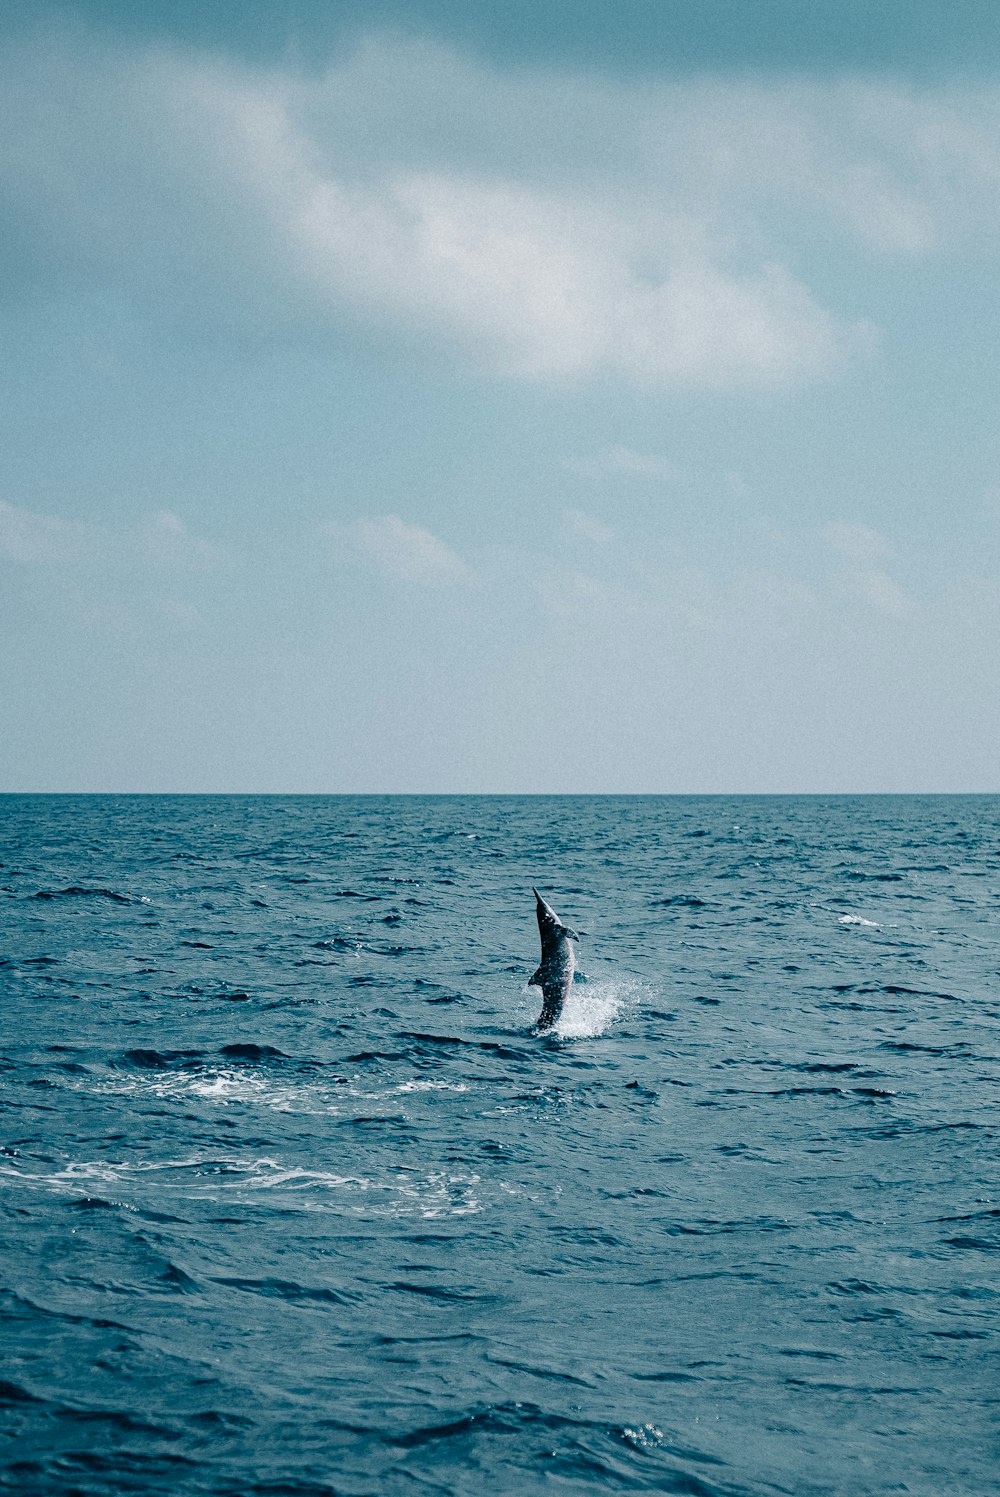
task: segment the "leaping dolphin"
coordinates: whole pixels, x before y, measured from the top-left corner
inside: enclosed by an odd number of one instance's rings
[[[560,1014],[573,981],[575,958],[572,942],[579,940],[578,933],[562,923],[552,908],[533,887],[537,903],[537,917],[541,941],[541,964],[529,980],[529,985],[541,987],[543,995],[543,1008],[535,1029],[539,1032],[546,1030],[554,1024]]]

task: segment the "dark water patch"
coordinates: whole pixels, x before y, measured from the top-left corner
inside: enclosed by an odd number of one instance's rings
[[[210,1430],[239,1431],[254,1429],[256,1420],[225,1410],[210,1409],[199,1411],[187,1416],[187,1423]]]
[[[934,1219],[939,1223],[954,1222],[981,1221],[996,1219],[1000,1219],[1000,1207],[989,1207],[988,1209],[964,1214],[938,1217]]]
[[[511,1360],[498,1355],[491,1355],[487,1359],[491,1364],[544,1381],[588,1388],[594,1386],[594,1378],[584,1378],[562,1370]]]
[[[260,1045],[249,1042],[236,1042],[222,1046],[219,1053],[231,1059],[235,1059],[259,1062],[271,1060],[285,1060],[289,1058],[285,1053],[275,1047],[266,1044]]]
[[[172,1291],[182,1294],[188,1294],[200,1292],[201,1285],[184,1270],[172,1262],[168,1262],[160,1278],[160,1282]]]
[[[669,1236],[727,1236],[737,1234],[774,1233],[786,1233],[793,1230],[792,1224],[784,1219],[759,1217],[751,1219],[718,1220],[709,1218],[683,1222],[675,1221],[663,1223],[663,1229]]]
[[[880,990],[891,995],[899,995],[920,998],[940,999],[947,1001],[957,1001],[954,994],[938,991],[914,988],[894,983],[885,983]]]
[[[466,1046],[471,1043],[457,1036],[443,1035],[425,1032],[401,1031],[394,1037],[401,1041],[408,1041],[420,1047],[459,1047]]]
[[[453,1289],[437,1285],[416,1284],[405,1281],[395,1281],[387,1287],[392,1290],[432,1300],[448,1303],[488,1304],[496,1303],[502,1299],[500,1295],[486,1291]]]
[[[844,1089],[836,1086],[795,1086],[786,1088],[771,1090],[766,1094],[775,1098],[783,1098],[833,1096],[840,1097],[844,1096]]]
[[[945,1330],[938,1329],[930,1331],[932,1336],[939,1339],[959,1341],[978,1341],[994,1339],[994,1332],[976,1330],[969,1328],[957,1328]]]
[[[36,891],[33,897],[38,900],[51,901],[69,898],[96,898],[105,899],[118,904],[129,905],[142,902],[113,890],[100,887],[90,887],[74,885],[60,889]]]
[[[390,1052],[375,1050],[365,1050],[346,1056],[346,1063],[366,1063],[386,1061],[390,1062],[409,1059],[409,1052],[404,1050]]]
[[[856,1062],[815,1062],[807,1062],[797,1063],[788,1068],[795,1071],[810,1074],[847,1074],[857,1071],[859,1068]]]
[[[358,1114],[342,1120],[342,1126],[370,1126],[380,1128],[393,1128],[401,1130],[407,1130],[411,1127],[410,1121],[405,1114],[398,1112],[383,1114]]]
[[[132,1067],[151,1070],[173,1068],[179,1066],[188,1068],[202,1064],[205,1058],[203,1052],[196,1050],[170,1050],[160,1051],[153,1049],[135,1048],[123,1052],[122,1060]]]
[[[21,1385],[10,1381],[0,1379],[0,1405],[13,1406],[27,1404],[43,1404],[45,1400]]]
[[[327,1287],[304,1286],[296,1282],[277,1278],[246,1278],[227,1276],[212,1276],[212,1282],[265,1298],[271,1298],[294,1304],[325,1304],[344,1305],[355,1302],[360,1296]]]
[[[902,1054],[924,1054],[940,1057],[955,1057],[969,1051],[970,1047],[963,1041],[955,1041],[947,1045],[932,1045],[909,1041],[886,1040],[880,1042],[880,1048]]]
[[[629,1373],[630,1378],[635,1381],[645,1383],[691,1383],[704,1381],[703,1375],[672,1369],[666,1369],[647,1373],[635,1372]]]

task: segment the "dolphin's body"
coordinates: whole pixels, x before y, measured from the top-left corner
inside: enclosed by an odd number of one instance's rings
[[[529,985],[541,987],[543,995],[543,1008],[536,1026],[538,1032],[550,1028],[559,1017],[573,981],[575,966],[575,957],[572,942],[579,939],[577,932],[564,925],[549,904],[533,889],[537,903],[537,917],[541,941],[541,964],[529,980]]]

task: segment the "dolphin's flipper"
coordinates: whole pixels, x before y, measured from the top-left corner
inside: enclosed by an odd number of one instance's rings
[[[543,973],[540,967],[528,980],[528,986],[542,986],[543,980]]]

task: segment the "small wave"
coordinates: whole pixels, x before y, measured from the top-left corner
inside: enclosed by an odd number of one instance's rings
[[[134,1048],[124,1052],[123,1059],[132,1066],[144,1069],[166,1069],[178,1062],[190,1064],[197,1063],[203,1052],[196,1050],[174,1050],[158,1051],[154,1049]]]
[[[862,928],[880,929],[878,922],[856,915],[846,914],[838,917],[838,924],[846,926],[852,926]]]
[[[222,1047],[220,1053],[230,1058],[257,1061],[268,1059],[287,1059],[283,1051],[268,1045],[258,1045],[254,1043],[233,1043]]]
[[[353,1302],[358,1296],[324,1286],[303,1286],[296,1282],[272,1277],[258,1279],[235,1276],[213,1276],[212,1282],[266,1298],[276,1298],[290,1303],[305,1304],[316,1302],[343,1305]]]
[[[128,905],[135,902],[132,897],[110,889],[72,885],[58,890],[38,890],[33,897],[40,900],[49,901],[64,898],[88,897],[106,899],[116,903]],[[149,903],[148,899],[143,898],[137,902]]]

